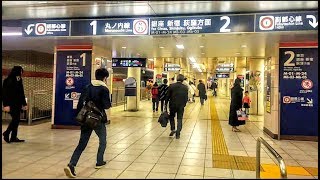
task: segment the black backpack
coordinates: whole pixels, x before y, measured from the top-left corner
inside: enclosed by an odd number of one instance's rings
[[[80,100],[79,103],[82,103],[82,107],[78,113],[77,112],[76,120],[81,126],[85,125],[88,126],[93,129],[103,120],[103,114],[97,107],[91,99],[91,87],[89,84],[85,89],[84,93],[81,94],[82,97],[79,99],[83,99],[83,104]]]

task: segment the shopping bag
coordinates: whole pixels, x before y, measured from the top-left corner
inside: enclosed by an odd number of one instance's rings
[[[248,116],[244,110],[240,109],[236,111],[237,113],[237,117],[239,121],[243,121],[248,120]]]
[[[169,115],[167,111],[164,111],[160,116],[158,120],[158,121],[162,127],[166,127],[168,123],[169,119]]]

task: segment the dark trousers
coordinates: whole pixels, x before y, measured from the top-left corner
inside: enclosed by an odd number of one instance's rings
[[[217,96],[217,93],[215,87],[213,90],[213,96]]]
[[[87,126],[81,126],[81,133],[79,143],[74,152],[71,158],[70,163],[71,165],[76,166],[80,157],[82,153],[85,149],[87,145],[93,130],[94,130],[97,135],[99,139],[99,144],[97,156],[97,164],[102,164],[104,159],[103,158],[106,147],[106,137],[107,133],[106,132],[106,128],[105,123],[101,123],[94,129],[92,129]]]
[[[153,107],[153,111],[156,111],[154,110],[158,111],[159,101],[159,99],[157,98],[152,98]]]
[[[10,135],[11,132],[11,140],[13,140],[17,138],[18,128],[20,121],[20,108],[19,110],[17,109],[11,109],[10,116],[11,114],[12,119],[7,129],[4,133],[6,135]]]
[[[202,106],[204,103],[205,98],[204,100],[204,98],[200,97],[200,102]]]
[[[161,112],[165,111],[164,110],[165,102],[165,100],[160,100],[161,104],[160,103],[161,108]]]
[[[184,110],[184,107],[170,107],[170,112],[169,117],[171,129],[171,131],[174,131],[175,129],[175,123],[174,118],[176,113],[177,115],[177,126],[176,135],[179,136],[180,134],[181,129],[182,131],[182,122]]]

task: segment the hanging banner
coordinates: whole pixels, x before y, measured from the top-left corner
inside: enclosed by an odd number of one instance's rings
[[[54,120],[54,125],[79,125],[74,118],[75,118],[76,114],[76,109],[80,95],[83,90],[91,81],[91,68],[92,50],[91,46],[57,46],[56,67],[56,76],[55,97]]]
[[[318,47],[317,43],[280,43],[279,60],[279,73],[280,77],[279,82],[279,90],[281,94],[280,129],[280,135],[305,136],[318,136]]]

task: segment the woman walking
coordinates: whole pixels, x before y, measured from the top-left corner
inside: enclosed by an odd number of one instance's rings
[[[237,112],[236,111],[241,109],[242,107],[242,102],[243,90],[240,85],[241,80],[238,78],[237,78],[234,83],[234,85],[232,89],[231,90],[231,101],[229,115],[229,125],[233,126],[232,127],[232,131],[236,132],[240,132],[240,131],[237,127],[237,126],[246,124],[245,123],[245,121],[239,121],[237,116]]]

